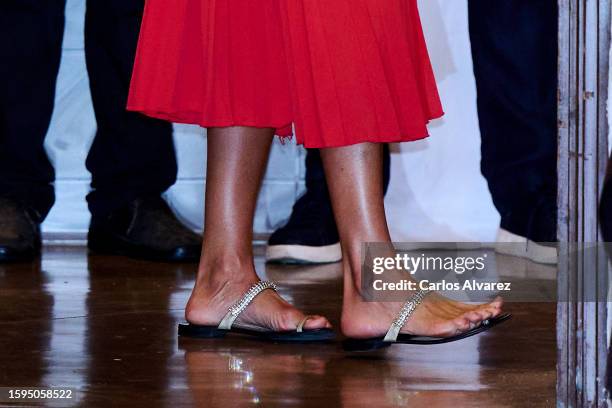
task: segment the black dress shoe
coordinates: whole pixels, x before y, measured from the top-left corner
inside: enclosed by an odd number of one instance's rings
[[[278,229],[270,236],[266,253],[266,258],[269,263],[292,264],[316,264],[337,262],[341,260],[342,256],[337,229],[334,219],[329,198],[325,191],[318,191],[308,190],[295,204],[290,218],[286,225]]]
[[[105,217],[93,217],[90,226],[88,237],[88,246],[91,251],[101,254],[114,255],[123,255],[135,258],[164,262],[198,262],[201,250],[202,238],[184,225],[178,220],[165,201],[160,196],[138,199]]]
[[[0,263],[8,262],[31,261],[40,255],[41,243],[40,225],[37,220],[38,218],[33,210],[27,208],[16,201],[6,198],[0,198]]]

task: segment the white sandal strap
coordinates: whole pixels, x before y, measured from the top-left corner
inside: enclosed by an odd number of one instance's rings
[[[260,281],[252,286],[239,301],[229,308],[228,312],[219,324],[218,329],[223,330],[230,330],[235,320],[248,306],[254,299],[258,295],[263,291],[267,289],[271,289],[277,292],[277,287],[274,282],[266,281]]]
[[[425,297],[429,292],[428,290],[418,290],[403,306],[395,320],[394,320],[383,341],[388,342],[396,342],[401,330],[405,323],[408,319],[422,302]]]
[[[296,330],[297,333],[302,333],[304,328],[305,323],[309,320],[315,318],[315,316],[310,315],[306,315],[298,324]]]

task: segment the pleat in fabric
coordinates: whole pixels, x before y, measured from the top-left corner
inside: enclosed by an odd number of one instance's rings
[[[198,124],[205,127],[246,126],[275,128],[278,136],[290,136],[294,124],[297,142],[313,148],[344,146],[364,142],[396,142],[416,140],[427,136],[427,122],[443,114],[415,0],[273,0],[263,1],[239,0],[147,0],[127,109],[175,122]]]

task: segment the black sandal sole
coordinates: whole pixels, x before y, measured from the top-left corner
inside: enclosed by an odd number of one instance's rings
[[[263,341],[293,343],[321,343],[333,341],[336,335],[332,329],[324,329],[306,330],[300,333],[295,331],[277,332],[262,332],[253,330],[238,328],[234,328],[230,330],[222,330],[215,326],[209,326],[189,324],[178,324],[178,335],[181,337],[204,339],[224,338],[228,334],[236,334],[246,336]]]
[[[342,346],[345,351],[354,352],[366,352],[379,350],[389,347],[394,344],[430,345],[448,343],[458,341],[481,333],[487,331],[496,326],[512,318],[512,314],[504,314],[494,318],[488,319],[487,323],[484,323],[479,326],[468,331],[455,336],[444,338],[417,336],[405,334],[400,334],[396,342],[385,342],[383,337],[364,339],[360,339],[348,338],[342,342]]]

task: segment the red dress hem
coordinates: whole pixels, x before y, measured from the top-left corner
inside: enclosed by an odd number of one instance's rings
[[[280,137],[283,141],[294,137],[293,124],[274,125],[270,123],[262,123],[247,121],[210,121],[194,118],[198,114],[189,115],[185,113],[167,113],[164,109],[156,110],[151,110],[135,105],[128,105],[127,110],[132,111],[139,112],[147,116],[175,123],[192,125],[196,125],[205,128],[246,127],[250,127],[262,129],[266,128],[275,129],[275,135]],[[356,138],[349,143],[330,143],[322,144],[310,143],[306,141],[297,141],[297,145],[302,145],[306,148],[333,148],[347,146],[364,143],[394,143],[411,142],[425,139],[429,137],[429,133],[425,130],[424,134],[422,133],[383,136],[369,137],[360,137]],[[440,112],[431,117],[430,121],[443,117],[445,112]]]
[[[386,143],[418,140],[426,137],[428,121],[443,114],[423,34],[416,0],[270,0],[262,3],[249,0],[174,0],[171,5],[165,0],[147,0],[127,107],[156,118],[208,127],[246,126],[275,128],[278,135],[287,139],[295,132],[297,143],[309,147],[336,147],[366,142]]]

